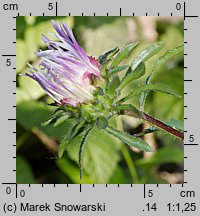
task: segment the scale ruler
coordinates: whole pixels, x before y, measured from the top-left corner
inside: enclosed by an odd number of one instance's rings
[[[1,110],[1,119],[3,123],[1,130],[1,150],[0,154],[1,162],[1,215],[33,215],[37,212],[42,215],[123,215],[200,215],[199,183],[200,179],[197,168],[200,154],[199,145],[200,136],[197,118],[200,109],[200,105],[195,97],[200,91],[198,65],[199,50],[199,34],[198,30],[200,27],[198,6],[198,2],[182,1],[175,2],[171,0],[165,2],[153,0],[147,2],[143,0],[137,2],[126,0],[122,2],[100,1],[58,1],[44,0],[40,2],[27,1],[23,0],[13,1],[2,1],[1,2],[1,56],[1,99],[2,103]],[[16,79],[15,68],[16,54],[15,50],[16,36],[16,16],[184,16],[185,48],[185,53],[184,90],[185,94],[184,103],[185,115],[184,174],[185,184],[173,185],[169,184],[139,185],[125,184],[111,185],[99,184],[82,185],[50,184],[46,185],[40,184],[34,184],[28,185],[16,184],[16,136],[16,113],[15,90]]]

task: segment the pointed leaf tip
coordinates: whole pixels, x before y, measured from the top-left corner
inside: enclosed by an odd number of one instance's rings
[[[116,137],[131,147],[134,147],[142,151],[148,152],[152,152],[154,151],[153,148],[141,139],[139,138],[137,138],[126,133],[113,128],[109,126],[105,128],[105,131],[112,135]]]
[[[138,42],[134,42],[127,45],[121,49],[113,60],[111,64],[111,67],[116,67],[131,53],[131,51],[139,45],[139,42],[137,41]]]
[[[131,66],[129,67],[127,72],[122,81],[120,85],[120,89],[122,89],[130,82],[134,80],[138,79],[144,75],[146,70],[146,67],[144,63],[142,62],[133,70],[132,70],[133,68]]]
[[[122,103],[128,100],[134,96],[143,93],[141,92],[153,91],[157,91],[168,94],[172,95],[179,98],[182,98],[182,96],[178,94],[175,90],[172,89],[168,86],[164,84],[160,83],[156,83],[154,84],[150,84],[144,85],[131,92],[129,95],[120,100],[121,104]]]

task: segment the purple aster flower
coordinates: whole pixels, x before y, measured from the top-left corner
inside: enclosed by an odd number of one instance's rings
[[[43,59],[38,69],[34,68],[33,66],[29,65],[31,69],[27,70],[32,73],[26,73],[25,75],[33,79],[38,82],[48,95],[59,104],[63,104],[71,106],[76,106],[80,103],[84,103],[93,100],[93,93],[95,89],[93,85],[94,79],[101,78],[100,69],[100,63],[92,57],[89,57],[79,45],[76,40],[71,29],[63,22],[61,26],[59,22],[56,23],[52,20],[52,24],[57,34],[50,34],[55,40],[50,39],[44,35],[42,35],[42,38],[49,50],[42,51],[42,50],[37,53],[36,54]]]

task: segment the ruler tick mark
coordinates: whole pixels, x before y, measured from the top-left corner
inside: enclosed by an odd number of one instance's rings
[[[185,21],[186,9],[186,3],[184,1],[184,9],[183,14],[184,12],[183,16],[184,14],[184,19]]]
[[[2,55],[2,57],[15,57],[17,55],[7,54],[6,55]]]
[[[184,2],[184,20],[187,18],[198,18],[198,16],[194,15],[186,15],[186,2]]]
[[[18,185],[16,183],[16,189],[15,187],[16,191],[16,200],[18,196]]]
[[[144,184],[144,198],[146,198],[146,184]]]
[[[197,143],[193,144],[195,143],[184,143],[185,146],[198,146],[198,144]]]
[[[185,16],[185,18],[198,18],[198,16]]]
[[[56,1],[56,17],[58,14],[58,3]]]

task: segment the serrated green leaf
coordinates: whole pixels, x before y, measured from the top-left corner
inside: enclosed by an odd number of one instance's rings
[[[107,92],[106,92],[108,96],[112,98],[114,97],[116,93],[116,89],[118,88],[120,84],[120,80],[118,75],[114,75],[111,79],[111,80],[108,84],[107,88]]]
[[[115,68],[110,68],[107,72],[107,76],[110,76],[115,73],[125,70],[128,66],[129,65],[122,65],[124,66],[113,67]]]
[[[81,132],[82,134],[81,128],[83,127],[84,123],[82,122],[77,122],[75,119],[67,129],[67,133],[63,139],[62,139],[60,144],[58,148],[58,154],[59,158],[62,158],[64,151],[66,151],[66,150],[68,146],[76,136],[78,136]]]
[[[41,123],[42,126],[46,126],[54,124],[58,121],[56,120],[60,120],[58,119],[62,117],[66,114],[62,112],[64,111],[63,110],[59,108],[60,109],[56,109],[55,111],[48,119]]]
[[[145,82],[147,84],[149,84],[150,83],[152,79],[154,74],[162,64],[166,63],[168,60],[173,58],[181,53],[185,52],[184,51],[184,45],[179,45],[181,46],[178,46],[170,50],[169,50],[162,55],[158,60],[158,61],[155,62],[153,69],[151,73],[147,78]],[[142,93],[140,100],[140,107],[143,111],[144,107],[145,101],[148,93]]]
[[[166,123],[168,125],[175,129],[177,129],[181,131],[184,131],[184,122],[176,119],[171,119],[170,121]]]
[[[121,143],[118,139],[108,134],[103,130],[99,130],[96,126],[91,131],[91,132],[86,142],[87,148],[85,148],[84,159],[84,174],[88,175],[93,179],[95,183],[108,183],[110,178],[118,165],[119,159],[120,161],[120,156],[118,153],[120,149]],[[78,153],[80,145],[81,139],[80,135],[79,134],[72,142],[68,147],[68,154],[72,160],[76,161],[78,164]]]
[[[111,61],[112,60],[107,60],[101,68],[101,73],[102,77],[106,77],[108,69],[107,68]]]
[[[58,157],[61,158],[62,158],[63,155],[67,148],[70,143],[70,140],[68,140],[65,138],[63,138],[60,143],[58,149]]]
[[[75,126],[78,124],[76,120],[74,119],[75,120],[71,122],[71,125],[70,123],[67,129],[66,127],[67,131],[66,129],[66,133],[64,137],[65,138],[62,138],[60,145],[59,143],[58,152],[58,157],[61,158],[62,158],[64,152],[69,144],[71,140],[69,139],[68,138],[72,132]]]
[[[148,84],[150,80],[150,76],[152,79],[152,76],[154,73],[162,64],[167,62],[168,60],[173,58],[179,54],[184,52],[184,46],[183,44],[181,45],[170,50],[169,50],[162,55],[155,63],[152,71],[148,78]]]
[[[66,114],[63,115],[58,117],[55,122],[54,125],[54,127],[58,126],[63,123],[70,118],[70,116]]]
[[[129,67],[129,68],[127,72],[127,74],[123,79],[120,86],[121,91],[128,83],[141,77],[145,74],[145,72],[146,68],[144,63],[142,61],[136,68],[133,72],[132,67]]]
[[[83,132],[83,136],[80,144],[79,153],[79,159],[80,175],[80,179],[82,179],[83,171],[83,165],[84,155],[84,151],[86,143],[86,141],[90,132],[92,128],[90,127]]]
[[[131,147],[134,147],[140,150],[147,152],[152,152],[153,150],[151,146],[149,146],[146,142],[145,143],[142,139],[134,137],[126,133],[113,128],[109,126],[105,128],[105,131],[110,134],[116,137]]]
[[[78,134],[82,132],[81,129],[85,128],[84,127],[85,122],[81,121],[82,122],[77,122],[79,123],[74,126],[76,127],[73,127],[73,128],[70,135],[66,138],[70,140],[71,140],[75,138]]]
[[[156,42],[158,43],[154,43],[150,45],[139,54],[133,61],[130,67],[131,67],[131,69],[127,71],[127,72],[123,79],[128,79],[127,76],[134,71],[135,71],[135,70],[139,65],[140,64],[143,62],[143,63],[156,54],[163,48],[165,43],[163,42]],[[123,86],[121,88],[122,90],[125,86],[125,85],[124,83]]]
[[[55,118],[51,118],[47,120],[46,120],[40,124],[45,127],[46,126],[50,125],[54,123],[53,120]]]
[[[98,58],[98,62],[99,61],[101,65],[103,65],[111,58],[119,51],[118,47],[116,47],[110,50],[104,54],[99,56]]]
[[[158,83],[154,84],[152,84],[144,85],[138,88],[132,92],[127,96],[120,100],[119,102],[124,102],[128,100],[134,96],[146,91],[158,91],[168,94],[175,96],[179,98],[181,98],[181,96],[175,91],[168,86],[164,84]]]
[[[139,45],[139,42],[134,42],[132,43],[131,43],[122,48],[118,53],[113,60],[111,64],[111,68],[117,67],[125,58],[127,58],[131,51]]]

